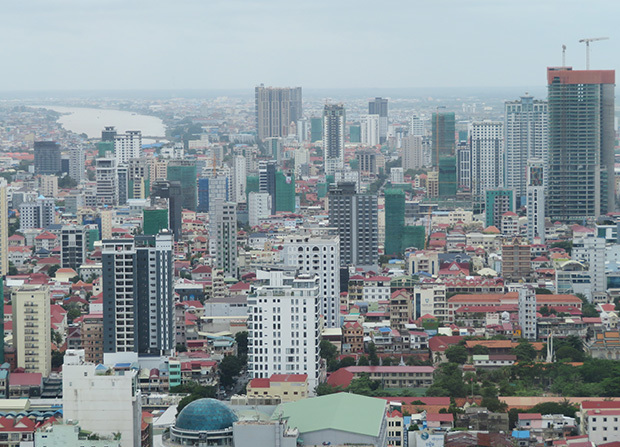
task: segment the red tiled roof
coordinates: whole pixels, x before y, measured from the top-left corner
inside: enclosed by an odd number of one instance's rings
[[[453,414],[451,413],[427,413],[426,415],[426,419],[427,421],[438,422],[453,422]]]
[[[270,388],[270,379],[266,378],[254,378],[249,382],[249,386],[252,388]]]
[[[308,374],[274,374],[268,379],[272,382],[305,382],[308,378]]]

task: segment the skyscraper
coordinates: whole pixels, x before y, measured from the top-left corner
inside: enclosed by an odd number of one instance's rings
[[[523,286],[518,289],[518,317],[522,332],[521,335],[524,339],[533,341],[537,340],[537,318],[536,314],[537,310],[537,303],[535,290],[531,287],[527,286]]]
[[[127,134],[114,134],[114,154],[118,165],[126,163],[133,158],[138,158],[141,156],[142,142],[142,138],[141,131],[127,131]]]
[[[329,202],[329,222],[330,226],[337,228],[340,239],[340,261],[342,266],[359,265],[374,266],[378,261],[378,211],[377,196],[368,194],[356,194],[356,184],[352,182],[342,182],[330,187],[328,198]]]
[[[504,166],[503,147],[503,122],[483,121],[470,124],[471,163],[472,171],[471,179],[472,187],[472,195],[476,201],[480,201],[484,200],[486,190],[499,188],[503,186],[503,170]]]
[[[270,213],[275,215],[276,207],[276,179],[277,163],[274,159],[269,161],[261,161],[259,164],[259,192],[269,194],[271,198],[271,204]]]
[[[104,352],[134,352],[160,355],[171,352],[174,348],[173,313],[173,290],[172,251],[173,239],[171,233],[161,233],[155,236],[138,236],[134,239],[121,239],[103,240],[102,245],[104,338]]]
[[[405,192],[401,189],[385,189],[385,238],[384,251],[386,256],[396,256],[400,254],[405,223]]]
[[[34,166],[35,174],[58,174],[61,170],[61,153],[59,144],[53,141],[36,141],[34,144]]]
[[[326,104],[324,108],[323,117],[323,152],[325,167],[325,173],[332,176],[336,170],[340,170],[344,168],[344,143],[345,121],[345,110],[343,104]]]
[[[99,205],[113,206],[118,204],[118,186],[117,163],[115,158],[96,158],[96,198]]]
[[[299,121],[303,114],[302,105],[302,87],[288,88],[283,88],[265,87],[261,84],[255,88],[255,103],[257,134],[260,140],[271,137],[284,137],[288,136],[290,123]]]
[[[175,240],[180,240],[182,229],[182,200],[183,200],[181,183],[177,181],[172,181],[158,180],[153,185],[151,193],[151,205],[154,206],[161,205],[160,200],[165,200],[164,206],[168,209],[169,219],[169,229],[173,232]]]
[[[380,143],[384,143],[387,139],[388,123],[388,99],[379,97],[377,97],[369,103],[368,111],[369,115],[379,115],[379,135]]]
[[[442,112],[432,113],[432,167],[438,167],[438,160],[443,157],[450,157],[455,155],[455,114],[453,113]]]
[[[533,244],[535,238],[539,238],[542,244],[545,240],[545,205],[544,182],[544,164],[542,159],[533,159],[528,160],[527,181],[527,232],[529,243]]]
[[[232,201],[239,203],[246,203],[247,170],[247,159],[242,155],[238,155],[233,158],[232,189]]]
[[[405,171],[421,169],[424,165],[423,158],[423,154],[422,137],[420,136],[410,135],[403,138],[402,143],[402,153],[403,167]]]
[[[84,178],[85,164],[85,157],[83,148],[80,146],[74,146],[70,149],[69,168],[69,176],[79,184]]]
[[[548,109],[546,101],[534,100],[532,96],[523,96],[520,100],[506,102],[504,123],[505,137],[505,187],[514,190],[519,207],[523,204],[527,186],[527,161],[534,158],[542,160],[545,165],[548,160]]]
[[[12,298],[13,310],[13,343],[17,352],[17,366],[29,373],[40,373],[46,378],[51,371],[51,334],[50,311],[50,299],[49,286],[29,284],[22,286],[15,291]]]
[[[581,222],[585,218],[594,218],[615,210],[614,149],[615,142],[614,119],[614,104],[615,70],[574,70],[570,67],[547,68],[549,124],[549,163],[547,205],[548,213],[552,220]]]
[[[181,186],[182,200],[182,207],[187,210],[196,211],[197,203],[197,175],[196,162],[189,160],[169,160],[167,167],[167,180],[180,182]]]
[[[381,118],[379,115],[369,114],[367,115],[363,115],[360,117],[361,125],[361,144],[368,146],[377,146],[380,142],[380,124]]]
[[[237,252],[237,227],[236,204],[231,202],[227,202],[217,199],[214,203],[210,203],[210,209],[209,213],[210,221],[209,231],[210,247],[211,254],[215,260],[215,267],[223,270],[227,276],[237,277],[238,273]]]
[[[61,266],[64,268],[71,268],[77,271],[79,267],[83,264],[86,258],[87,248],[87,236],[86,227],[79,225],[64,225],[61,229],[60,239],[61,253]]]

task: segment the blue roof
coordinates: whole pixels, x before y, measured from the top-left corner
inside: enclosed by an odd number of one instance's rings
[[[524,439],[529,439],[530,437],[530,431],[524,430],[513,430],[512,435],[513,438]]]
[[[132,364],[130,363],[116,363],[115,366],[115,368],[130,368]]]
[[[384,333],[391,332],[391,328],[386,327],[383,327],[379,328],[380,333],[381,332],[386,332]]]
[[[195,431],[207,431],[222,430],[231,428],[234,422],[238,419],[234,412],[223,403],[215,399],[208,398],[204,398],[192,402],[185,407],[180,413],[176,420],[175,426],[177,429]]]

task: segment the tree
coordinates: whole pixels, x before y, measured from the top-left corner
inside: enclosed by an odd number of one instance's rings
[[[56,272],[62,267],[58,264],[55,264],[51,266],[48,269],[47,273],[50,278],[56,277],[55,276]]]
[[[370,365],[374,366],[378,366],[380,362],[376,351],[376,347],[374,343],[375,342],[370,342],[368,346],[369,359]]]
[[[369,366],[370,364],[367,356],[361,356],[358,361],[358,366]]]
[[[77,182],[71,177],[67,175],[64,176],[59,178],[58,181],[58,187],[61,189],[67,189],[74,188],[77,186]]]
[[[523,362],[531,362],[535,359],[537,354],[536,350],[530,343],[525,340],[521,340],[517,346],[513,350],[513,354],[517,356],[517,360]]]
[[[9,266],[7,274],[11,276],[13,275],[17,275],[18,273],[18,271],[16,267],[13,263],[14,262],[9,261]]]
[[[187,352],[187,347],[185,345],[178,343],[180,344],[176,344],[175,351],[178,353]]]
[[[222,386],[226,387],[230,387],[235,383],[235,379],[240,373],[243,367],[242,361],[236,356],[228,355],[220,362],[219,367],[220,382]]]
[[[355,366],[356,363],[354,358],[348,356],[341,359],[336,369],[338,369],[353,366]]]
[[[482,345],[478,344],[480,345],[475,345],[472,350],[472,354],[475,355],[485,355],[489,354],[489,348],[486,346]]]
[[[328,370],[331,371],[335,370],[337,363],[337,356],[338,352],[336,347],[333,344],[326,340],[321,340],[319,347],[320,351],[319,353],[321,358],[325,359],[327,366]]]
[[[52,358],[51,362],[52,368],[58,368],[62,366],[64,361],[64,355],[65,354],[60,351],[54,350],[52,350]]]
[[[67,312],[67,320],[70,325],[75,319],[80,317],[82,313],[78,305],[72,304],[66,308]]]
[[[447,348],[445,352],[447,358],[449,362],[461,364],[465,364],[468,358],[468,354],[467,350],[464,346],[460,345],[452,345]]]
[[[338,386],[334,387],[331,386],[327,383],[322,383],[317,386],[315,391],[316,391],[317,396],[321,396],[326,395],[337,393],[342,391],[341,387]]]
[[[248,333],[247,331],[243,331],[236,334],[235,335],[235,340],[237,344],[237,348],[238,356],[242,357],[243,356],[247,356],[248,350]]]

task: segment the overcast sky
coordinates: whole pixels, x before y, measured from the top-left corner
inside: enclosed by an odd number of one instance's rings
[[[611,40],[592,43],[591,68],[619,69],[620,37],[617,32],[620,8],[618,0],[324,0],[17,0],[2,2],[0,17],[0,90],[131,89],[250,89],[258,83],[281,86],[298,85],[309,88],[528,86],[545,85],[545,66],[561,64],[561,44],[567,44],[567,65],[585,68],[585,49],[579,38],[607,36]]]

